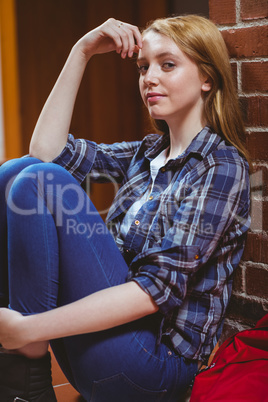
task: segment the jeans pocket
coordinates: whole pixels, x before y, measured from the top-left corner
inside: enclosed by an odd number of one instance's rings
[[[89,402],[138,402],[161,402],[166,394],[167,390],[152,391],[144,388],[136,384],[131,380],[123,373],[121,373],[98,381],[94,381],[92,391],[92,396]]]

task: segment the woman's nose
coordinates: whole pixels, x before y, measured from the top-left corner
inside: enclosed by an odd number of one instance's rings
[[[152,85],[158,85],[159,79],[158,73],[156,68],[150,67],[149,67],[145,75],[144,76],[144,81],[145,85],[149,86]]]

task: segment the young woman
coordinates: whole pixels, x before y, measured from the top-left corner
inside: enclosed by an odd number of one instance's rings
[[[198,16],[186,16],[155,20],[141,35],[137,27],[111,19],[87,34],[74,46],[59,78],[46,103],[35,128],[30,146],[30,157],[8,162],[1,167],[1,295],[3,307],[0,311],[0,341],[4,349],[0,355],[0,385],[1,401],[17,397],[32,401],[55,401],[50,379],[49,356],[47,352],[49,340],[62,369],[70,382],[88,401],[177,401],[184,393],[202,361],[206,360],[218,340],[231,291],[233,272],[238,265],[243,251],[245,234],[249,226],[249,179],[246,153],[241,139],[244,133],[226,49],[220,33],[210,21]],[[143,141],[118,143],[110,145],[75,139],[68,132],[76,96],[86,65],[94,54],[117,51],[123,59],[137,53],[140,91],[155,127],[163,133],[147,135]],[[93,181],[113,180],[121,185],[109,212],[106,227],[80,184],[89,173]]]

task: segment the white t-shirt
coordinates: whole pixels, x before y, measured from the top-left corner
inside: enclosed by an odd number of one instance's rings
[[[143,195],[136,201],[133,204],[129,209],[124,218],[120,230],[121,234],[121,238],[124,239],[132,223],[135,219],[135,217],[141,207],[149,198],[152,189],[154,184],[154,182],[160,168],[164,166],[166,161],[167,156],[168,148],[166,148],[155,158],[150,162],[150,172],[152,181],[150,186],[148,188],[144,195]]]

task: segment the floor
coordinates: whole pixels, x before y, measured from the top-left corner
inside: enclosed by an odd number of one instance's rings
[[[62,372],[54,356],[52,351],[50,351],[52,360],[52,381],[54,388],[56,396],[58,402],[81,402],[85,401],[79,394],[68,382],[68,381]]]

